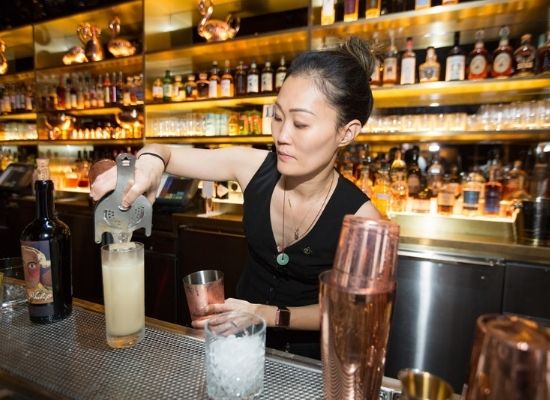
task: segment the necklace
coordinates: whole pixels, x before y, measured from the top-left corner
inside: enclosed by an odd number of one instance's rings
[[[283,180],[283,201],[282,224],[282,242],[281,246],[277,246],[277,250],[279,253],[276,258],[277,263],[281,266],[287,265],[290,259],[288,254],[285,251],[286,248],[285,243],[285,222],[286,188],[286,180]],[[314,218],[308,227],[305,231],[307,233],[312,227],[318,219],[321,213],[325,206],[332,188],[332,186],[334,179],[334,172],[333,172],[328,190],[321,205]],[[308,212],[300,224],[294,231],[294,237],[295,241],[299,239],[299,229],[302,224],[309,213]],[[290,200],[289,205],[290,207]]]

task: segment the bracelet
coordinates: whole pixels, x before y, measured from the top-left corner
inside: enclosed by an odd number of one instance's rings
[[[165,160],[159,155],[155,153],[149,152],[142,152],[138,157],[138,159],[142,157],[141,156],[145,155],[149,155],[157,158],[163,162],[164,166],[164,170],[166,170],[167,164]]]

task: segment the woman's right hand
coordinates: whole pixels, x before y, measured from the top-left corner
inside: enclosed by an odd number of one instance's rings
[[[125,190],[125,194],[121,206],[128,207],[143,193],[151,203],[155,203],[156,195],[164,169],[164,163],[159,159],[153,156],[145,154],[136,159],[134,180],[130,181],[128,186]],[[116,165],[97,177],[91,186],[90,195],[95,201],[100,200],[107,193],[115,189],[117,178],[117,174]]]

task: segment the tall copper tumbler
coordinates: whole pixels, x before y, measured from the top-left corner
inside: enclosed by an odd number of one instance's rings
[[[357,399],[378,400],[383,375],[390,320],[395,290],[395,270],[399,233],[399,225],[385,221],[377,221],[355,216],[346,216],[343,223],[333,269],[320,275],[320,295],[322,354],[325,395],[327,399]]]

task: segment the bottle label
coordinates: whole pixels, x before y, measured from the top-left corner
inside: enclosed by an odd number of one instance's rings
[[[408,189],[410,194],[414,194],[418,192],[420,189],[420,180],[418,175],[414,174],[410,174],[407,180]]]
[[[476,55],[471,60],[469,69],[471,75],[477,77],[477,76],[481,76],[485,73],[487,66],[487,62],[486,58],[482,55]]]
[[[217,98],[218,96],[218,84],[216,80],[210,80],[209,83],[209,88],[208,97],[211,98]]]
[[[451,56],[447,58],[446,71],[446,81],[465,80],[465,55],[457,55],[455,56]]]
[[[172,96],[172,84],[164,84],[163,87],[163,96],[169,98],[173,97]]]
[[[231,90],[231,81],[228,79],[223,79],[221,82],[221,96],[224,97],[232,97]]]
[[[401,68],[401,79],[400,84],[414,84],[415,82],[416,59],[413,57],[409,57],[411,58],[406,58],[402,59]]]
[[[517,64],[517,70],[520,71],[528,71],[533,70],[534,66],[534,61],[532,60],[525,60],[527,61],[519,62]]]
[[[498,54],[495,58],[493,62],[493,69],[494,73],[500,74],[504,74],[505,73],[511,69],[512,58],[511,57],[508,53],[503,52],[503,53]]]
[[[34,304],[48,304],[53,303],[53,293],[51,263],[50,243],[47,239],[40,241],[21,241],[21,247],[27,296],[29,303]]]
[[[258,93],[259,91],[259,79],[258,75],[249,75],[247,78],[247,93]]]
[[[384,60],[384,82],[389,81],[396,81],[397,79],[397,58],[391,57],[389,57]]]
[[[471,190],[465,190],[467,189],[463,190],[463,202],[464,206],[474,206],[476,209],[478,205],[480,197],[480,193],[479,191]]]
[[[436,81],[440,78],[436,75],[436,67],[434,66],[425,66],[424,68],[420,70],[420,80],[423,81]]]
[[[284,80],[286,76],[286,72],[277,72],[275,78],[275,85],[276,89],[280,89],[282,87]]]
[[[273,90],[273,77],[272,73],[263,73],[261,76],[261,88],[262,92],[272,92]]]
[[[374,66],[373,71],[371,77],[371,83],[375,84],[379,84],[380,82],[380,61],[376,56],[374,59]]]

